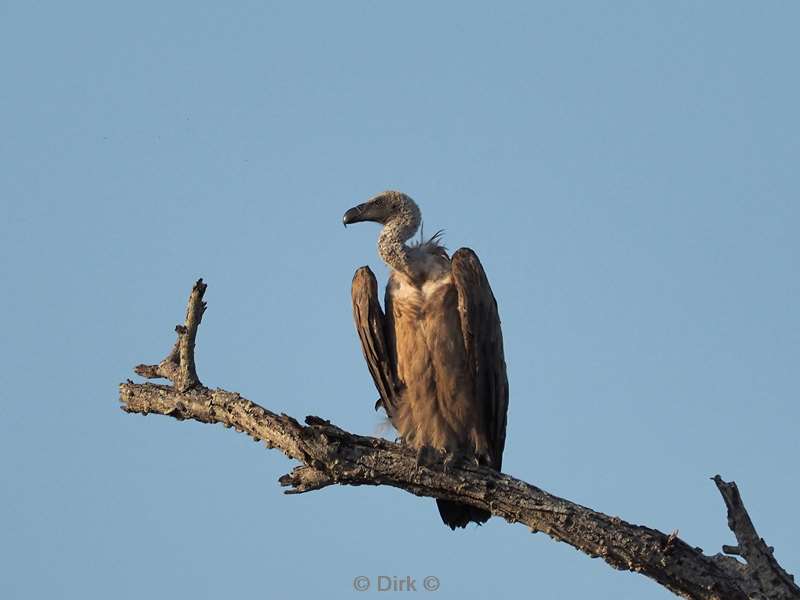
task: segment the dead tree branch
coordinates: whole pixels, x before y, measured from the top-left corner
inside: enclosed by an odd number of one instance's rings
[[[207,286],[200,278],[194,285],[189,298],[184,324],[174,327],[178,337],[170,353],[157,365],[138,364],[133,370],[139,375],[149,379],[163,378],[172,381],[177,390],[184,391],[201,385],[196,372],[194,353],[197,330],[207,306],[203,299]]]
[[[199,279],[190,296],[185,323],[177,328],[178,340],[169,355],[159,365],[140,365],[134,370],[143,377],[168,377],[174,385],[137,384],[129,381],[120,385],[120,399],[123,411],[145,415],[153,413],[232,427],[302,463],[278,481],[292,493],[303,493],[334,485],[390,485],[420,496],[454,500],[487,510],[511,523],[521,522],[533,532],[540,531],[593,557],[599,557],[616,569],[635,571],[651,578],[681,597],[696,600],[800,600],[800,589],[774,559],[771,548],[759,537],[745,509],[735,483],[725,483],[718,475],[713,478],[728,508],[728,523],[738,542],[737,547],[723,546],[724,552],[744,557],[746,564],[723,554],[709,556],[680,539],[676,532],[668,534],[607,515],[550,494],[530,484],[498,472],[471,464],[443,465],[442,457],[430,464],[418,465],[414,449],[382,439],[351,434],[318,417],[306,417],[304,426],[286,414],[276,414],[231,391],[205,388],[198,380],[194,365],[194,341],[206,304],[201,300],[207,286]]]

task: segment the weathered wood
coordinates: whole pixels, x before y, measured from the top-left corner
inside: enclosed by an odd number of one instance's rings
[[[177,389],[184,391],[201,385],[196,372],[194,353],[197,330],[202,320],[202,316],[206,309],[206,303],[202,300],[207,287],[201,278],[195,284],[190,294],[184,324],[174,327],[178,337],[170,353],[157,365],[139,364],[133,370],[141,376],[150,379],[164,378],[173,382]]]

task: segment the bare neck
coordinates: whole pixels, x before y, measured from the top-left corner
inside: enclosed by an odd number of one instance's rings
[[[410,258],[410,249],[405,242],[413,236],[419,225],[412,219],[395,219],[388,222],[382,230],[378,240],[378,252],[383,261],[392,269],[413,277],[413,271]]]

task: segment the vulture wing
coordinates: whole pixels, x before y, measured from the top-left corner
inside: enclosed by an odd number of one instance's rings
[[[458,303],[469,368],[472,372],[476,395],[483,412],[482,419],[487,437],[493,468],[500,470],[502,466],[502,456],[505,442],[508,401],[508,386],[500,320],[496,302],[483,268],[476,254],[470,248],[462,248],[454,253],[451,262],[453,280],[458,292]]]
[[[376,410],[382,405],[390,419],[393,417],[398,399],[398,388],[396,377],[396,366],[387,342],[385,317],[378,300],[376,278],[368,266],[357,269],[353,279],[351,292],[355,325],[361,342],[362,351],[380,397],[375,406]]]

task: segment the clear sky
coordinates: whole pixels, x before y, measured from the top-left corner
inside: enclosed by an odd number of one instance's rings
[[[760,532],[786,568],[800,576],[798,450],[800,151],[797,2],[505,2],[0,2],[0,396],[0,598],[354,598],[354,576],[439,577],[438,598],[665,599],[673,596],[642,576],[616,571],[544,536],[499,521],[453,533],[441,524],[433,502],[387,488],[337,488],[286,497],[276,481],[293,463],[224,428],[120,412],[117,387],[139,362],[157,362],[169,350],[191,286],[200,275],[209,283],[207,312],[197,342],[199,376],[206,384],[237,391],[275,411],[320,415],[351,431],[372,435],[381,427],[373,389],[352,324],[348,285],[355,267],[368,263],[386,280],[375,250],[377,226],[341,227],[343,211],[387,187],[406,191],[419,202],[428,230],[445,229],[448,247],[472,246],[482,259],[500,305],[511,391],[505,471],[568,499],[681,537],[712,554],[733,541],[712,475],[736,480]]]

